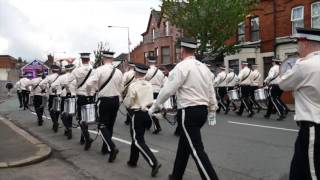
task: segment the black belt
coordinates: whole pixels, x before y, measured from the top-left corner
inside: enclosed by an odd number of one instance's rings
[[[313,122],[305,121],[298,121],[296,122],[299,128],[300,127],[309,127],[318,126],[320,125]]]

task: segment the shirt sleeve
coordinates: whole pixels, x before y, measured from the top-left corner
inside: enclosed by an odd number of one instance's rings
[[[293,67],[293,68],[286,73],[280,77],[279,85],[282,90],[296,90],[300,88],[300,83],[303,81],[302,72],[300,69],[301,69],[298,63]]]
[[[217,103],[218,105],[215,92],[214,88],[213,81],[209,81],[209,111],[214,111],[218,108]],[[212,74],[211,77],[212,79]]]
[[[221,75],[220,72],[214,80],[214,85],[216,86],[220,84],[221,79]]]
[[[88,79],[86,83],[85,83],[88,94],[92,94],[91,93],[94,88],[94,90],[98,89],[99,73],[97,69],[94,73],[92,70],[92,73]]]
[[[269,72],[267,77],[264,82],[267,83],[269,83],[272,79],[272,77],[273,79],[275,75],[275,71],[273,67],[272,67]]]
[[[39,85],[41,89],[46,89],[47,85],[48,85],[49,79],[50,76],[47,76]]]

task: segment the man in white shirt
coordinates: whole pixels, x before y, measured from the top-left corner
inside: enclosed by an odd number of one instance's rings
[[[102,59],[103,65],[97,68],[93,76],[88,79],[87,88],[89,92],[93,89],[96,89],[97,91],[98,102],[97,103],[99,120],[98,121],[99,125],[103,138],[102,154],[105,154],[105,152],[110,152],[109,161],[110,163],[114,162],[119,151],[114,143],[112,139],[113,134],[113,130],[117,115],[118,110],[120,105],[121,97],[123,89],[122,80],[123,75],[121,71],[112,65],[114,52],[104,51],[102,55]]]
[[[147,80],[152,84],[153,88],[154,95],[154,99],[156,99],[163,84],[165,80],[165,77],[163,73],[160,69],[156,67],[156,57],[152,56],[149,56],[148,58],[148,62],[150,66],[150,67],[145,77],[146,79]],[[153,134],[157,134],[162,130],[158,119],[156,117],[152,117],[152,119],[154,123],[155,127],[154,125],[155,130],[154,130]]]
[[[242,69],[239,74],[238,76],[239,80],[240,92],[241,99],[241,103],[239,111],[236,113],[240,116],[241,116],[245,108],[249,113],[248,116],[249,118],[253,117],[254,113],[253,109],[252,108],[252,103],[250,100],[250,96],[252,81],[253,77],[252,74],[252,70],[248,67],[248,63],[246,62],[242,62]]]
[[[217,111],[218,114],[222,108],[227,114],[227,107],[226,109],[227,103],[225,101],[225,97],[227,94],[226,82],[227,74],[225,71],[227,69],[223,66],[221,66],[219,67],[220,71],[219,74],[217,76],[214,81],[214,84],[217,90],[217,92],[219,103],[219,107]]]
[[[257,109],[257,112],[260,112],[261,108],[262,109],[260,105],[259,104],[255,99],[254,95],[254,91],[258,89],[262,86],[262,77],[259,71],[258,70],[258,65],[256,64],[252,64],[252,77],[253,77],[251,89],[250,97],[252,101]]]
[[[295,114],[294,119],[297,123],[299,127],[299,132],[295,144],[295,150],[291,164],[290,173],[290,180],[311,180],[320,179],[320,150],[319,146],[320,130],[320,85],[319,81],[320,73],[320,53],[316,52],[306,55],[311,52],[309,49],[304,49],[301,53],[306,53],[301,55],[307,57],[298,60],[291,70],[287,71],[285,74],[280,76],[278,84],[282,90],[290,90],[294,92],[295,106]],[[314,32],[311,29],[310,32]],[[307,41],[305,38],[303,41]]]
[[[22,99],[23,105],[24,110],[28,109],[29,99],[30,90],[27,87],[28,84],[30,80],[29,81],[28,76],[27,72],[21,80],[20,78],[20,86],[22,95]]]
[[[279,66],[281,62],[282,61],[275,58],[272,61],[273,66],[270,69],[268,75],[264,81],[264,83],[268,85],[268,91],[269,97],[268,95],[269,101],[267,111],[265,116],[263,116],[267,119],[269,119],[271,114],[274,109],[275,108],[278,113],[279,118],[278,116],[277,120],[280,121],[284,119],[285,119],[286,109],[283,105],[284,104],[281,99],[280,99],[283,92],[279,87],[280,73],[280,68]]]
[[[134,82],[135,78],[134,66],[136,66],[132,63],[129,63],[128,66],[129,69],[123,74],[123,84],[124,88],[122,97],[125,98],[126,94],[127,94],[127,90],[131,83]],[[130,109],[127,108],[127,117],[125,123],[127,125],[129,125],[131,120],[130,120],[132,115],[129,114],[131,113]]]
[[[182,128],[182,133],[179,140],[179,143],[173,170],[172,174],[169,177],[170,180],[182,180],[184,172],[187,165],[190,153],[195,160],[202,179],[206,179],[217,180],[218,178],[204,149],[201,137],[201,129],[207,120],[211,121],[217,108],[217,102],[214,89],[211,78],[212,76],[210,71],[206,65],[195,59],[195,50],[197,47],[196,41],[188,38],[181,38],[181,56],[183,60],[177,64],[170,74],[163,88],[162,88],[156,101],[150,109],[148,114],[152,114],[160,109],[160,107],[171,95],[176,94],[177,97],[178,111],[182,118],[180,119]]]
[[[22,93],[21,84],[20,80],[24,77],[21,75],[19,75],[19,81],[16,82],[15,87],[17,91],[17,94],[19,102],[19,108],[22,108],[23,106],[23,102]]]
[[[229,68],[229,73],[227,74],[226,83],[227,92],[233,90],[236,85],[237,84],[239,80],[238,81],[238,76],[235,74],[233,69]],[[229,97],[228,96],[226,106],[226,110],[227,110],[225,114],[229,114],[228,113],[230,110],[230,103],[232,103],[233,107],[233,111],[237,110],[236,109],[236,107],[235,103],[230,101]]]
[[[141,153],[149,165],[152,167],[151,176],[155,177],[159,170],[161,166],[158,162],[154,155],[146,144],[144,139],[145,129],[152,123],[149,117],[148,113],[148,109],[153,103],[153,91],[152,84],[144,79],[144,77],[148,70],[148,67],[145,65],[137,64],[135,68],[136,80],[130,85],[128,89],[128,93],[124,101],[124,105],[128,108],[132,110],[132,122],[130,125],[130,132],[132,139],[130,157],[129,161],[127,162],[128,166],[133,167],[137,167],[137,162],[139,158],[139,153]]]

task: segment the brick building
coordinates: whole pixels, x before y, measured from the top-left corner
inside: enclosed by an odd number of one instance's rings
[[[146,58],[150,55],[157,57],[157,64],[164,64],[173,63],[177,62],[180,57],[180,49],[176,49],[176,41],[178,37],[180,37],[181,33],[176,27],[171,25],[167,19],[162,17],[161,11],[152,10],[151,12],[146,30],[143,34],[142,32],[143,41],[137,46],[132,50],[131,55],[132,62],[137,63],[141,63],[146,64]]]
[[[250,63],[258,63],[260,72],[265,76],[268,72],[271,65],[271,60],[273,56],[277,57],[281,60],[285,59],[298,51],[298,47],[296,35],[297,31],[296,30],[297,27],[311,28],[320,28],[320,1],[310,0],[261,0],[258,6],[246,18],[243,22],[238,25],[237,35],[233,37],[225,43],[231,44],[236,42],[237,40],[241,42],[240,47],[240,52],[236,54],[227,56],[224,59],[225,66],[235,69],[237,73],[239,70],[241,61],[247,61]]]
[[[9,55],[0,55],[0,81],[5,81],[9,80],[13,81],[17,79],[18,79],[18,71],[16,69],[17,63],[17,59]]]

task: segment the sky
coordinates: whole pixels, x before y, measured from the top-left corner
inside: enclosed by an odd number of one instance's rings
[[[29,61],[36,59],[42,60],[46,60],[48,54],[53,54],[57,57],[78,57],[80,52],[93,52],[97,47],[98,42],[102,41],[108,43],[111,50],[115,51],[117,55],[128,52],[127,29],[122,28],[108,28],[108,26],[118,26],[129,27],[131,46],[132,50],[142,39],[141,34],[146,30],[150,12],[152,8],[159,10],[161,4],[160,0],[0,0],[0,54],[8,54],[14,57],[21,57]]]

